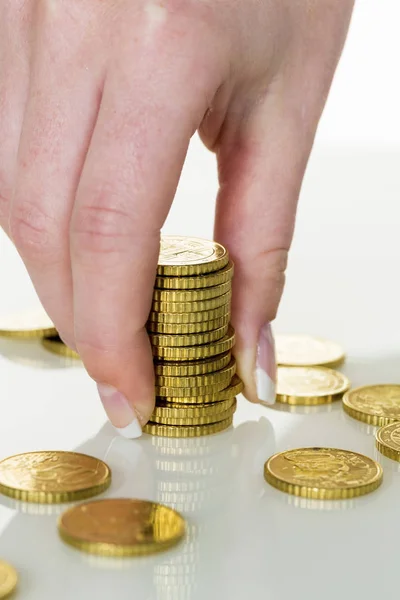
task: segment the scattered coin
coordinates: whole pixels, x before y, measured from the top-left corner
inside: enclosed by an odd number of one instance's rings
[[[347,392],[343,397],[343,408],[350,416],[363,422],[375,426],[383,426],[400,420],[400,384],[381,384],[377,385],[369,385],[353,389]]]
[[[155,287],[160,289],[179,290],[188,290],[193,289],[198,290],[218,286],[226,283],[230,284],[234,271],[233,263],[229,262],[224,268],[214,272],[198,276],[174,277],[157,276],[156,278]]]
[[[232,417],[225,420],[208,425],[188,426],[183,426],[165,425],[149,422],[143,427],[143,432],[158,436],[167,437],[176,437],[189,438],[209,435],[220,432],[230,427],[232,423]]]
[[[340,399],[350,386],[350,382],[347,377],[340,373],[331,369],[323,367],[285,367],[279,366],[277,373],[277,401],[283,403],[294,405],[316,405],[328,403]]]
[[[400,422],[396,422],[380,428],[376,433],[376,447],[382,454],[389,458],[400,462]]]
[[[44,311],[37,310],[19,314],[4,315],[0,317],[0,336],[10,337],[31,338],[40,338],[46,335],[54,335],[56,332],[54,325],[48,316]]]
[[[372,492],[382,483],[383,472],[382,468],[378,463],[366,456],[346,450],[327,448],[302,448],[290,450],[274,455],[265,463],[264,474],[266,481],[279,490],[299,497],[323,500],[333,500],[354,498]]]
[[[52,336],[46,336],[42,338],[41,342],[44,348],[53,353],[73,359],[80,360],[79,356],[74,350],[70,348],[62,341],[58,334],[57,334]]]
[[[228,264],[229,256],[225,248],[216,242],[197,238],[193,238],[181,236],[163,236],[161,240],[161,245],[157,271],[159,275],[176,276],[181,277],[202,274],[220,270]]]
[[[166,550],[180,542],[184,538],[186,526],[183,517],[173,509],[150,501],[123,498],[119,499],[108,499],[89,502],[75,506],[64,513],[59,520],[59,532],[62,539],[70,545],[84,552],[111,557],[121,557],[147,555]]]
[[[335,367],[340,365],[344,360],[345,354],[342,348],[335,342],[306,335],[292,335],[280,334],[275,337],[277,360],[278,365],[289,366],[318,366]]]
[[[18,578],[17,573],[13,566],[2,560],[0,560],[0,599],[2,599],[10,596],[15,589],[17,584]]]
[[[108,488],[111,482],[111,472],[107,465],[99,459],[83,454],[73,452],[53,451],[39,451],[15,455],[0,461],[0,493],[21,501],[48,504],[63,503],[88,498],[99,494]]]

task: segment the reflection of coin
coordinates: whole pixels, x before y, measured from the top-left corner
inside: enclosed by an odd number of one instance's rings
[[[378,463],[367,457],[351,451],[328,448],[305,448],[291,450],[274,455],[265,463],[264,476],[268,483],[280,490],[300,497],[324,500],[346,499],[360,496],[373,491],[381,484],[383,475],[382,467]]]
[[[37,310],[37,311],[5,316],[0,316],[0,336],[15,337],[21,337],[25,338],[30,337],[42,337],[45,335],[53,335],[57,333],[52,322],[45,312]]]
[[[143,431],[150,434],[165,437],[185,438],[196,437],[214,434],[228,428],[232,423],[232,417],[222,421],[208,425],[188,426],[165,425],[149,422],[144,426]]]
[[[189,277],[174,277],[156,276],[155,287],[159,289],[174,290],[199,290],[219,286],[223,284],[230,284],[234,270],[233,263],[229,262],[224,268],[212,273]]]
[[[343,408],[352,417],[371,425],[378,426],[386,425],[400,420],[400,384],[384,384],[380,385],[373,385],[361,387],[348,391],[343,398]]]
[[[344,360],[345,355],[343,349],[335,342],[306,335],[276,335],[275,341],[276,345],[277,361],[278,365],[293,366],[328,366],[332,367],[337,366]]]
[[[53,353],[69,358],[80,360],[80,358],[78,354],[64,343],[58,335],[52,336],[45,336],[41,341],[42,345],[48,350]]]
[[[157,272],[160,275],[187,276],[208,273],[221,269],[228,263],[229,257],[225,248],[216,242],[198,238],[193,238],[181,236],[162,236]]]
[[[400,423],[396,422],[382,427],[377,431],[376,436],[376,446],[379,451],[387,457],[400,462]]]
[[[5,598],[9,596],[14,590],[17,584],[17,573],[13,567],[4,561],[0,560],[0,598]]]
[[[233,327],[229,326],[227,333],[225,336],[218,340],[210,343],[197,346],[171,347],[152,346],[153,354],[155,357],[173,361],[180,360],[193,360],[207,358],[221,354],[231,350],[235,342],[235,333]]]
[[[59,533],[65,542],[85,552],[106,556],[120,557],[149,554],[165,550],[176,544],[185,536],[185,522],[181,515],[172,509],[165,506],[144,500],[124,499],[108,499],[81,504],[70,509],[63,514],[59,521]]]
[[[282,367],[278,367],[277,378],[277,401],[283,403],[295,405],[315,405],[329,403],[340,398],[346,390],[350,388],[350,383],[347,377],[336,371],[323,367]]]
[[[25,502],[34,502],[46,504],[69,502],[94,496],[108,488],[111,482],[111,472],[107,465],[99,459],[83,454],[73,452],[51,451],[41,451],[15,455],[0,461],[0,493]]]

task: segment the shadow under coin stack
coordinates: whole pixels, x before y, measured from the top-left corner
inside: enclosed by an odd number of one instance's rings
[[[200,239],[177,236],[163,236],[161,243],[161,249],[151,311],[147,326],[153,351],[156,380],[156,406],[149,422],[144,428],[144,432],[154,435],[172,437],[194,437],[211,434],[224,430],[231,425],[236,406],[236,396],[243,390],[243,385],[236,373],[236,363],[231,354],[235,339],[234,331],[230,324],[231,283],[233,274],[233,265],[225,248],[214,242]]]

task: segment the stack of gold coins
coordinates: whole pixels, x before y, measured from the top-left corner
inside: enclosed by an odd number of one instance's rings
[[[144,428],[145,432],[155,435],[174,437],[195,437],[219,432],[230,426],[236,406],[236,396],[243,390],[243,385],[236,373],[236,363],[231,353],[235,338],[234,329],[229,325],[233,265],[225,248],[216,242],[178,236],[165,236],[162,241],[152,307],[147,326],[153,351],[156,381],[156,406],[150,421]]]

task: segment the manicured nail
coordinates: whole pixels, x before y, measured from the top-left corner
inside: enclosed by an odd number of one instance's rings
[[[260,402],[274,403],[276,398],[276,370],[275,347],[272,331],[270,324],[264,325],[260,332],[257,354],[256,371],[255,375],[256,377],[257,394]]]
[[[97,384],[98,391],[105,410],[111,422],[117,431],[124,437],[130,439],[136,438],[141,436],[142,430],[136,413],[127,400],[125,396],[112,386],[101,384]]]

